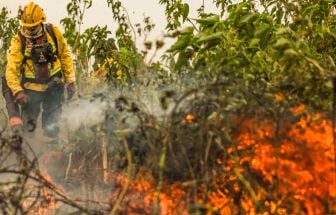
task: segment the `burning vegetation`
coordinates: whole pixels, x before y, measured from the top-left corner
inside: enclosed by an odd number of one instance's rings
[[[1,145],[1,177],[10,175],[1,185],[1,209],[4,214],[50,214],[64,214],[78,212],[82,214],[232,214],[328,214],[335,210],[336,193],[335,180],[335,157],[333,145],[333,132],[331,120],[323,114],[306,114],[304,105],[300,105],[283,112],[286,117],[272,118],[266,108],[260,106],[255,114],[246,105],[229,111],[223,108],[230,98],[219,96],[218,90],[222,88],[221,83],[202,88],[206,90],[191,90],[180,96],[171,91],[162,93],[160,98],[161,108],[167,110],[166,115],[156,116],[145,111],[144,107],[130,98],[122,97],[115,99],[106,97],[102,94],[91,99],[105,102],[112,108],[104,109],[104,120],[94,125],[78,128],[61,150],[47,151],[40,160],[35,156],[28,156],[28,143],[19,137],[9,139],[3,138]],[[276,96],[268,98],[276,105],[283,100]]]

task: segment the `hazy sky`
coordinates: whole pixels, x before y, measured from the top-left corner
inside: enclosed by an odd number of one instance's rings
[[[132,24],[138,23],[142,23],[144,16],[150,16],[153,22],[156,26],[149,38],[152,39],[158,39],[163,34],[165,25],[166,25],[164,10],[164,6],[158,4],[159,0],[122,0],[122,2],[129,14]],[[88,9],[85,14],[83,28],[91,27],[97,24],[102,26],[104,25],[108,25],[110,30],[114,31],[116,25],[112,18],[112,14],[111,9],[107,7],[106,0],[93,0],[93,4],[92,8]],[[60,26],[59,21],[63,18],[67,16],[66,5],[71,0],[35,0],[34,2],[40,5],[44,10],[47,17],[47,21],[56,24]],[[0,0],[0,8],[7,7],[12,13],[14,17],[17,13],[18,5],[24,6],[32,0]],[[203,0],[185,0],[190,6],[190,16],[196,18],[196,10],[201,4]],[[206,11],[217,11],[212,0],[204,0]],[[141,37],[137,42],[139,46],[141,42]]]
[[[163,29],[165,25],[164,6],[158,4],[159,0],[123,0],[122,3],[126,8],[128,12],[133,23],[142,22],[144,15],[152,17],[154,21],[158,28]],[[85,15],[84,24],[86,27],[96,25],[96,24],[113,26],[113,23],[111,9],[107,7],[106,0],[93,0],[93,7],[88,10]],[[34,2],[40,5],[44,10],[47,16],[47,20],[54,23],[59,23],[59,20],[63,18],[67,15],[66,10],[66,4],[71,0],[35,0]],[[15,15],[19,5],[24,6],[32,0],[0,0],[0,7],[6,7],[10,9]],[[190,7],[190,15],[196,16],[196,10],[201,4],[202,0],[188,0],[183,2],[189,3]],[[212,0],[205,0],[206,10],[213,11],[215,7],[212,2]]]

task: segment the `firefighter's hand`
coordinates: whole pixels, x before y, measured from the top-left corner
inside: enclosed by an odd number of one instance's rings
[[[24,91],[21,91],[19,92],[15,95],[14,102],[21,105],[26,104],[28,102],[28,98],[26,94],[25,95]]]
[[[73,97],[76,92],[76,87],[75,83],[71,83],[67,85],[67,99],[69,100]]]

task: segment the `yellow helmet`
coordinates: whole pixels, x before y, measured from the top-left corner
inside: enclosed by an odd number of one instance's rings
[[[46,17],[44,13],[42,8],[38,5],[33,2],[31,2],[25,6],[23,10],[20,18],[20,22],[22,26],[27,27],[32,27],[37,25],[45,21],[46,21]]]

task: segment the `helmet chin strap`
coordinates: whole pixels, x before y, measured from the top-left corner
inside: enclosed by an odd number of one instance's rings
[[[26,37],[27,38],[37,38],[41,36],[42,36],[43,29],[41,24],[38,26],[37,27],[34,31],[27,30],[30,29],[26,27],[22,27],[21,31],[22,35]]]

